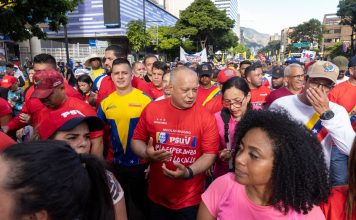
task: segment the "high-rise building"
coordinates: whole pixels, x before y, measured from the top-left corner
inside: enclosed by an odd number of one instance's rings
[[[240,17],[238,11],[238,0],[213,0],[213,1],[217,8],[221,10],[225,10],[228,17],[235,21],[234,27],[233,29],[234,33],[239,37],[240,40]]]
[[[157,2],[169,12],[175,16],[178,17],[180,16],[180,12],[186,9],[194,0],[158,0]]]

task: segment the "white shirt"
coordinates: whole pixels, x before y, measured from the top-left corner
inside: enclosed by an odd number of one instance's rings
[[[328,120],[322,120],[321,125],[329,132],[323,140],[322,140],[321,144],[323,147],[324,157],[328,168],[330,165],[330,159],[332,146],[335,145],[340,149],[343,154],[349,155],[355,136],[348,114],[345,109],[341,106],[333,102],[329,102],[329,108],[333,111],[335,115],[332,119]],[[291,116],[298,121],[304,124],[308,122],[315,112],[313,107],[305,104],[299,100],[298,95],[292,95],[288,96],[282,97],[276,100],[270,105],[269,109],[278,109],[283,108],[288,111]]]

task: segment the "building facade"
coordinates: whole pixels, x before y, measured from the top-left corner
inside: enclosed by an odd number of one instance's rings
[[[286,50],[287,46],[292,43],[291,39],[289,38],[289,34],[293,32],[294,28],[292,27],[288,27],[290,28],[285,28],[282,30],[281,31],[281,52],[280,50],[281,54],[282,54],[287,51]]]
[[[325,33],[323,34],[322,49],[321,49],[323,57],[327,56],[326,48],[334,45],[335,43],[340,42],[347,43],[345,44],[350,45],[351,41],[352,29],[350,26],[344,25],[340,25],[341,18],[339,17],[335,14],[325,14],[324,17],[323,21],[323,25],[325,29]]]
[[[73,11],[68,13],[67,33],[69,44],[69,51],[70,57],[76,60],[83,59],[93,53],[103,55],[105,48],[107,44],[118,44],[128,49],[128,41],[126,36],[127,26],[128,22],[132,20],[146,20],[146,28],[153,26],[174,26],[178,18],[152,2],[147,0],[120,0],[117,9],[119,13],[118,20],[119,26],[111,27],[105,24],[105,18],[104,2],[109,0],[85,0]],[[44,28],[47,35],[48,40],[39,40],[36,38],[31,39],[30,42],[35,41],[30,46],[28,42],[20,42],[20,50],[27,51],[37,51],[31,56],[38,54],[39,52],[52,54],[58,60],[65,60],[66,54],[64,39],[65,38],[64,29],[54,32]],[[94,46],[89,42],[95,42]],[[144,14],[144,4],[145,6],[145,17]]]

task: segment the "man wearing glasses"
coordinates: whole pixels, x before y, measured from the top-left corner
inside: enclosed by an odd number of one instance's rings
[[[266,105],[267,107],[271,105],[271,103],[277,99],[285,96],[294,95],[302,93],[305,80],[304,70],[303,70],[302,66],[296,63],[295,63],[288,65],[284,70],[284,81],[287,85],[284,87],[282,87],[273,91],[267,96],[266,101]]]
[[[330,62],[324,61],[317,61],[308,68],[305,86],[305,92],[297,95],[283,97],[275,101],[271,104],[270,109],[276,109],[283,108],[289,112],[292,117],[305,124],[321,143],[323,148],[325,161],[330,170],[331,181],[333,185],[342,184],[338,181],[340,176],[346,174],[347,165],[347,161],[344,160],[346,166],[340,166],[340,162],[336,156],[335,152],[348,156],[356,133],[352,129],[348,114],[343,107],[335,103],[329,101],[328,94],[335,85],[339,71],[338,67]]]

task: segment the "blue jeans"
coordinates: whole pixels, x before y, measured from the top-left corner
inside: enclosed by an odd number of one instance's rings
[[[337,147],[333,146],[332,149],[331,153],[330,172],[330,179],[332,186],[341,185],[347,184],[348,180],[348,155],[346,155],[340,151]]]

